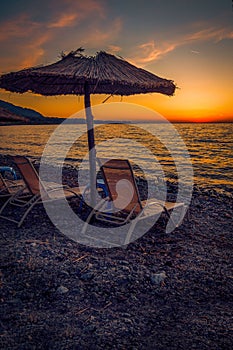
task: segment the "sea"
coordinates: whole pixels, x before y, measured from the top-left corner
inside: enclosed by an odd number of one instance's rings
[[[138,165],[139,172],[143,171],[150,180],[156,175],[163,176],[170,181],[193,181],[194,186],[212,190],[232,196],[233,190],[233,123],[178,123],[174,124],[166,123],[131,123],[127,124],[114,123],[110,124],[97,124],[94,129],[97,158],[127,158],[134,164]],[[45,155],[49,158],[77,167],[88,167],[88,151],[86,124],[74,124],[66,125],[26,125],[0,126],[1,141],[0,146],[0,152],[5,155],[17,154],[29,156],[35,159]]]

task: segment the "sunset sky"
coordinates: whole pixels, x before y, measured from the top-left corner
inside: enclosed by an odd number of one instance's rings
[[[101,50],[121,56],[132,63],[164,78],[172,79],[178,87],[173,98],[158,93],[123,97],[123,101],[135,103],[154,109],[171,121],[233,121],[233,9],[231,0],[178,0],[174,1],[160,0],[127,0],[123,1],[109,0],[50,0],[34,2],[30,0],[9,0],[1,3],[0,23],[1,27],[0,40],[1,44],[0,63],[1,74],[33,66],[52,63],[59,59],[59,54],[63,51],[67,53],[81,46],[85,48],[85,53],[91,55]],[[83,97],[71,96],[44,97],[28,93],[20,95],[0,90],[0,99],[25,107],[33,108],[46,116],[67,117],[83,108]],[[92,96],[92,104],[100,104],[107,96],[105,95]],[[121,102],[121,97],[112,97],[109,102]]]

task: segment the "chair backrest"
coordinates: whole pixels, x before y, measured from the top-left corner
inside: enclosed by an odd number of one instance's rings
[[[114,207],[119,210],[130,212],[134,209],[134,214],[139,214],[142,210],[142,205],[140,199],[138,190],[132,168],[130,162],[126,159],[113,159],[105,161],[100,159],[99,162],[101,166],[100,167],[109,195],[110,199],[114,203]]]
[[[38,195],[41,191],[41,187],[43,190],[43,185],[40,181],[39,176],[36,170],[31,162],[27,157],[18,155],[17,156],[13,156],[11,157],[14,162],[15,163],[27,186],[29,191],[34,195]]]

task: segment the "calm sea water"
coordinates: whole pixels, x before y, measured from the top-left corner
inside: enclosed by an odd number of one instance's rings
[[[194,182],[197,186],[232,194],[233,186],[233,124],[229,123],[211,124],[198,124],[181,123],[174,124],[171,130],[166,124],[145,124],[123,125],[118,124],[104,125],[96,125],[95,133],[98,157],[111,158],[128,158],[135,162],[144,170],[146,169],[147,175],[151,178],[162,169],[166,177],[172,181],[176,181],[179,176],[179,168],[185,170],[190,157],[194,174]],[[87,150],[86,125],[69,125],[62,129],[55,125],[13,126],[1,126],[0,131],[1,141],[0,150],[2,154],[19,154],[34,157],[40,157],[49,138],[56,129],[57,138],[52,141],[54,154],[61,158],[66,154],[66,162],[77,166],[83,158],[84,168],[88,164],[87,157]],[[67,155],[65,149],[69,149]]]

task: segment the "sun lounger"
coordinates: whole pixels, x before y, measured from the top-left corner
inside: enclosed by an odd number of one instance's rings
[[[125,244],[128,244],[133,231],[137,223],[141,220],[164,213],[170,218],[170,211],[181,206],[185,211],[185,207],[184,203],[179,203],[163,201],[155,198],[148,200],[141,200],[138,189],[130,162],[124,159],[111,159],[102,164],[100,168],[106,185],[108,196],[104,199],[92,210],[85,223],[81,232],[85,234],[89,224],[93,217],[98,220],[117,225],[124,225],[127,223],[131,223],[126,239]],[[109,207],[109,201],[112,207],[110,211]],[[175,227],[179,226],[181,222],[179,222]]]
[[[84,188],[78,187],[73,188],[53,183],[53,182],[44,184],[39,177],[39,175],[31,162],[27,157],[23,156],[13,156],[11,157],[18,169],[26,185],[27,190],[29,195],[25,198],[25,188],[20,189],[15,193],[5,202],[0,211],[0,218],[1,218],[17,223],[19,228],[25,219],[32,209],[36,204],[40,204],[46,201],[53,201],[65,198],[69,199],[73,197],[82,197],[82,193],[84,190]],[[25,209],[20,219],[13,218],[9,217],[7,208],[12,205],[20,207]],[[5,212],[5,215],[2,213]]]

